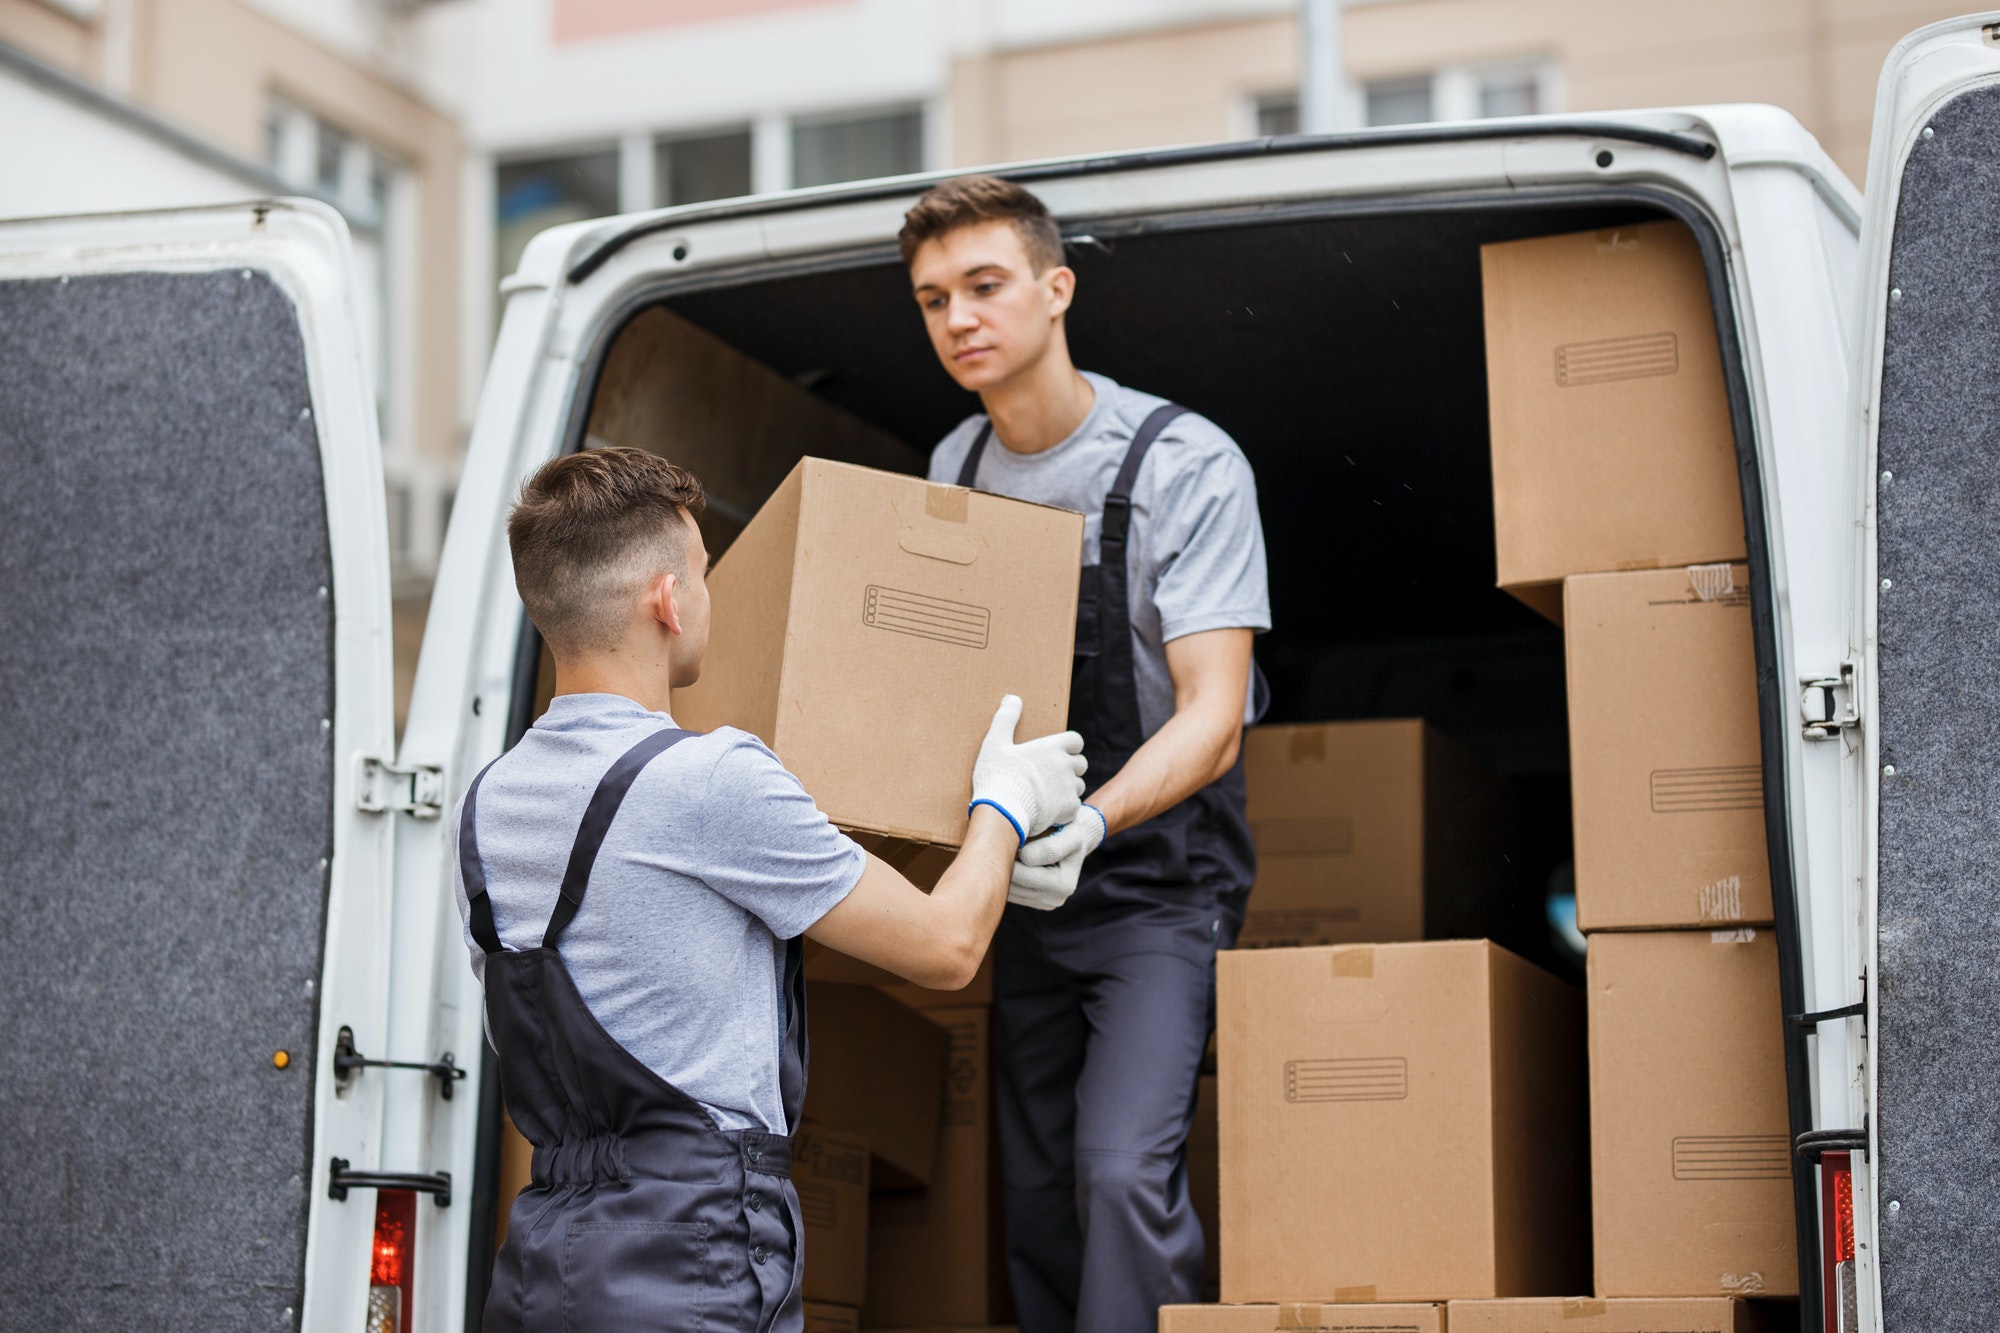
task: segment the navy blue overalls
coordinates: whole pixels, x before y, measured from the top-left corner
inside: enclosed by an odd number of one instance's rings
[[[720,1130],[705,1108],[651,1070],[608,1035],[587,1008],[556,948],[582,903],[596,856],[631,783],[651,760],[693,733],[665,729],[630,748],[602,778],[584,813],[541,946],[519,952],[502,949],[474,834],[480,773],[464,797],[458,848],[470,909],[470,931],[485,953],[484,1000],[507,1111],[532,1148],[532,1183],[515,1198],[484,1311],[484,1329],[584,1333],[619,1330],[797,1333],[803,1321],[795,1238],[801,1234],[798,1199],[789,1178],[790,1142],[777,1133]],[[795,1125],[803,1107],[807,1046],[801,949],[790,941],[784,973],[786,1012],[780,1084],[787,1125]]]
[[[1214,954],[1233,944],[1255,871],[1241,758],[1228,774],[1149,821],[1114,835],[1086,859],[1076,894],[1054,912],[1008,906],[994,943],[997,1095],[1009,1266],[1022,1333],[1154,1333],[1157,1305],[1200,1300],[1204,1242],[1187,1189],[1184,1152],[1201,1062],[1214,1019]],[[1085,737],[1090,791],[1117,773],[1144,741],[1134,670],[1128,554],[1133,490],[1148,450],[1163,428],[1186,409],[1166,404],[1149,415],[1134,435],[1107,496],[1100,526],[1099,563],[1082,568],[1069,725]],[[989,421],[968,452],[958,484],[971,488],[991,432]]]

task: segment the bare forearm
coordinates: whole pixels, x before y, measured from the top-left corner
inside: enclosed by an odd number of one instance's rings
[[[1203,712],[1179,711],[1136,751],[1124,767],[1087,800],[1102,812],[1109,832],[1114,833],[1136,825],[1168,809],[1225,774],[1235,761],[1241,738],[1240,716],[1218,716],[1214,709]]]
[[[978,968],[1005,904],[1012,862],[1020,842],[1012,826],[996,812],[984,806],[974,809],[960,852],[929,895],[918,890],[893,868],[871,855],[856,888],[808,931],[809,937],[834,949],[930,988],[952,990],[966,985]]]

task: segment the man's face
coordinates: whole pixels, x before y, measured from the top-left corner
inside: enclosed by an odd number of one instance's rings
[[[711,605],[705,578],[710,561],[697,524],[691,515],[682,514],[678,517],[687,527],[685,571],[677,575],[673,594],[680,623],[680,632],[673,642],[670,654],[670,687],[684,688],[698,681],[709,640]]]
[[[959,228],[922,243],[910,263],[912,283],[934,348],[944,366],[961,387],[977,392],[992,389],[1037,363],[1049,347],[1074,290],[1074,272],[1061,265],[1035,275],[1020,234],[1010,222],[996,221]]]

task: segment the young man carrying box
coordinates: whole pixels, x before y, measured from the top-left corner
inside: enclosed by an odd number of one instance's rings
[[[1214,952],[1232,945],[1255,870],[1240,756],[1242,728],[1254,718],[1252,634],[1270,627],[1263,542],[1251,469],[1233,440],[1206,419],[1073,366],[1063,323],[1076,286],[1052,218],[1033,194],[994,177],[969,176],[931,188],[907,214],[900,245],[936,353],[958,384],[979,394],[984,408],[935,448],[929,477],[1084,512],[1086,527],[1070,725],[1087,739],[1091,796],[1074,822],[1022,847],[995,949],[996,1064],[1010,1271],[1023,1333],[1153,1333],[1157,1306],[1199,1300],[1204,1250],[1181,1159],[1214,1010]]]
[[[555,699],[521,741],[472,781],[454,818],[458,896],[508,1113],[534,1148],[533,1184],[515,1199],[484,1315],[487,1330],[541,1328],[556,1316],[567,1330],[730,1330],[734,1333],[794,1333],[801,1328],[798,1200],[787,1173],[803,1097],[807,1048],[800,935],[928,986],[955,990],[973,977],[1001,914],[1016,852],[1029,836],[1076,816],[1085,764],[1074,732],[1015,743],[1019,698],[1003,698],[973,767],[969,824],[960,854],[928,895],[834,829],[794,778],[756,738],[729,727],[701,736],[677,729],[668,712],[670,690],[698,679],[708,638],[707,554],[693,518],[705,501],[693,476],[643,451],[608,447],[553,460],[528,481],[508,523],[517,589],[556,661]]]

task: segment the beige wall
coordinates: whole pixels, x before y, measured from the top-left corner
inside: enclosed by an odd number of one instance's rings
[[[277,92],[395,155],[416,179],[418,208],[415,364],[406,370],[415,397],[415,449],[434,456],[454,459],[460,451],[458,408],[460,141],[453,121],[404,87],[336,54],[235,0],[129,0],[132,27],[125,37],[108,40],[98,24],[78,22],[35,0],[0,0],[0,40],[130,100],[165,119],[253,162],[264,160],[267,100]],[[118,47],[130,52],[125,70],[107,68]]]
[[[962,165],[1227,139],[1241,133],[1240,108],[1249,96],[1293,88],[1298,63],[1295,22],[1287,18],[1201,25],[1062,46],[999,52],[953,64],[949,94],[954,164]]]
[[[1966,0],[1679,0],[1670,6],[1651,0],[1397,0],[1349,8],[1346,27],[1350,69],[1358,80],[1412,73],[1447,65],[1532,56],[1553,56],[1566,83],[1566,110],[1589,111],[1676,104],[1750,101],[1775,103],[1796,115],[1858,183],[1865,169],[1872,105],[1879,68],[1895,40],[1914,27],[1969,10]]]
[[[1553,59],[1564,89],[1564,110],[1584,112],[1664,105],[1751,101],[1778,104],[1799,118],[1858,183],[1865,169],[1873,97],[1881,63],[1896,40],[1913,28],[1969,10],[1967,0],[1625,0],[1383,0],[1349,4],[1344,18],[1349,72],[1357,82],[1436,71],[1441,67]],[[954,62],[949,91],[952,161],[960,165],[1221,139],[1242,133],[1246,98],[1295,86],[1298,61],[1295,23],[1285,16],[1255,21],[1202,24],[1053,47],[996,52]]]

